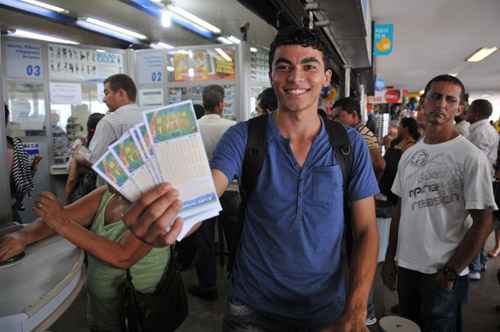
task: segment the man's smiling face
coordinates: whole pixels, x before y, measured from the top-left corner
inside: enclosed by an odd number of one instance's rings
[[[330,83],[331,75],[331,71],[325,69],[322,52],[311,47],[305,47],[298,45],[285,45],[277,48],[275,53],[270,76],[271,81],[278,100],[278,110],[288,112],[299,112],[310,110],[313,112],[317,112],[319,98],[322,87]]]

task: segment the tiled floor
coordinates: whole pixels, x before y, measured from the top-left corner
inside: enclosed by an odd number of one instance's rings
[[[500,323],[500,313],[495,312],[494,306],[500,303],[500,286],[496,278],[496,272],[500,267],[500,257],[489,262],[487,271],[479,282],[470,282],[469,301],[464,308],[464,332],[472,331],[489,332],[500,331],[497,327]],[[219,268],[219,301],[212,303],[189,297],[190,314],[179,330],[179,332],[221,332],[222,319],[224,307],[225,291],[227,283],[223,274]],[[85,297],[83,292],[70,308],[50,329],[53,332],[88,332],[85,320]],[[381,285],[379,276],[376,281],[376,302],[377,312],[379,317],[385,314],[390,314],[389,308],[397,302],[396,296]],[[190,270],[184,273],[184,278],[186,286],[194,283],[196,279],[194,271]],[[379,331],[376,327],[371,331]]]

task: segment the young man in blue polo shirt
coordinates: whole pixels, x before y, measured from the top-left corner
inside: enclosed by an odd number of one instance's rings
[[[267,153],[254,190],[248,198],[240,247],[232,273],[232,286],[224,320],[224,331],[367,331],[365,325],[367,301],[375,270],[378,244],[373,195],[379,192],[367,148],[362,138],[354,129],[347,129],[352,147],[352,171],[348,191],[351,209],[351,219],[355,242],[350,267],[349,281],[345,280],[342,246],[344,227],[342,170],[337,162],[322,119],[317,113],[321,87],[329,85],[332,73],[327,67],[324,47],[316,34],[304,29],[289,28],[279,32],[271,46],[270,55],[270,78],[278,99],[278,109],[267,118]],[[176,209],[171,206],[176,193],[167,185],[144,195],[132,208],[124,220],[139,237],[159,245],[172,244],[181,222],[176,221],[169,234],[161,229],[174,222]],[[248,134],[248,122],[242,122],[228,129],[218,145],[211,163],[215,185],[219,194],[223,193],[230,181],[240,177]]]

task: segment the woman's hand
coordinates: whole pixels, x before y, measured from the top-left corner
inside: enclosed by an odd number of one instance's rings
[[[24,251],[26,246],[26,240],[23,235],[18,232],[14,232],[6,235],[0,238],[0,262],[5,261],[14,256]]]
[[[47,225],[56,231],[67,221],[67,217],[65,212],[63,208],[57,199],[55,195],[49,192],[42,192],[39,197],[33,208],[33,210],[37,216],[41,218]]]

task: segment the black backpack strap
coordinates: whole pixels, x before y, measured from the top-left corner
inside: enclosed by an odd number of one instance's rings
[[[248,198],[255,189],[258,177],[265,159],[267,151],[267,129],[268,115],[263,115],[248,120],[248,129],[247,142],[244,155],[241,174],[239,180],[239,188],[241,200],[239,208],[239,219],[238,228],[234,233],[234,240],[235,248],[230,252],[228,265],[229,277],[231,276],[231,272],[235,263],[236,257],[239,251],[240,242],[245,216],[245,211],[247,204]]]
[[[353,161],[352,152],[352,148],[346,128],[339,122],[330,120],[325,117],[323,118],[328,135],[330,143],[335,152],[335,157],[339,165],[340,165],[343,176],[343,180],[344,198],[348,198],[348,189],[351,177],[352,167]]]
[[[353,238],[350,211],[349,186],[352,174],[353,156],[352,148],[346,128],[341,123],[327,119],[324,115],[320,113],[324,121],[326,129],[328,133],[330,143],[335,152],[335,158],[341,169],[343,177],[343,197],[344,205],[343,203],[344,217],[344,234],[345,250],[349,262],[352,255]]]
[[[268,115],[263,115],[250,119],[248,122],[248,135],[246,148],[242,166],[242,170],[240,179],[240,193],[245,196],[245,200],[251,192],[255,189],[257,180],[259,174],[266,156],[267,144],[267,127]]]

